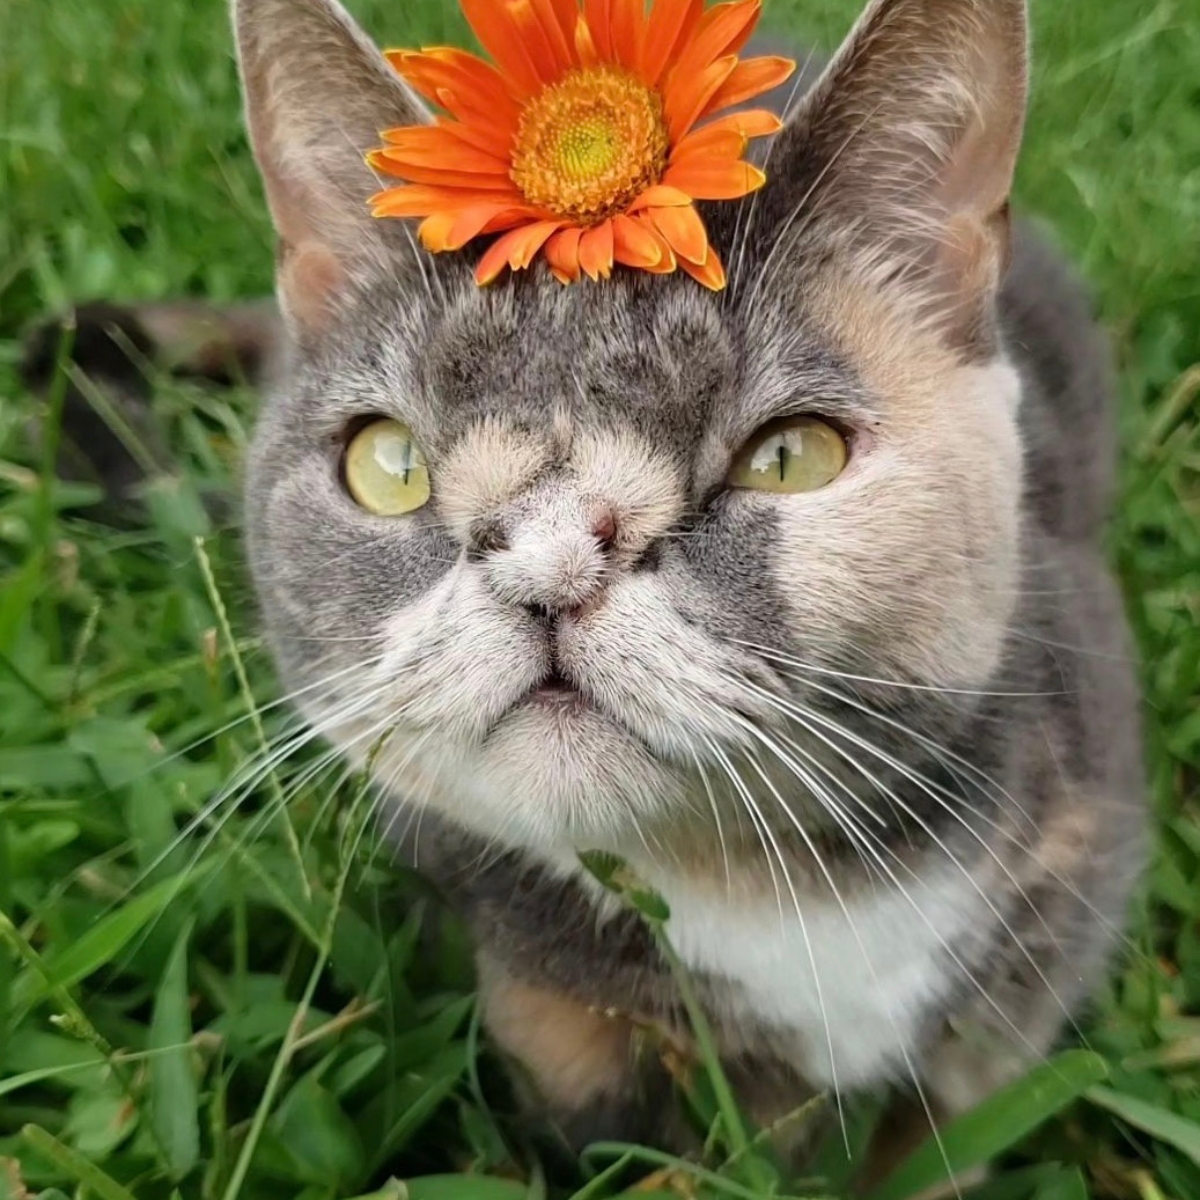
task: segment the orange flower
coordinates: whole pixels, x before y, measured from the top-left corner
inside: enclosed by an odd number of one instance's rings
[[[780,120],[764,109],[714,116],[780,84],[795,70],[792,61],[775,57],[737,58],[758,20],[762,0],[736,0],[705,9],[703,0],[656,0],[648,11],[643,0],[461,0],[465,16],[496,65],[456,48],[388,52],[387,58],[413,88],[445,112],[431,123],[385,131],[385,146],[367,156],[374,169],[405,181],[371,198],[375,217],[423,218],[419,231],[423,244],[433,252],[459,249],[478,235],[500,233],[477,264],[476,281],[489,284],[507,268],[523,269],[541,253],[562,283],[610,275],[614,262],[660,274],[681,268],[713,291],[723,288],[726,274],[692,201],[737,199],[763,186],[765,175],[742,158],[748,139],[777,132]]]

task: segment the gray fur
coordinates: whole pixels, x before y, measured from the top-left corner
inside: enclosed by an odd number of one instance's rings
[[[481,291],[471,282],[471,253],[428,258],[393,221],[350,242],[335,212],[305,226],[304,196],[368,194],[357,146],[322,145],[321,179],[280,180],[287,128],[329,130],[349,82],[331,68],[283,95],[260,81],[251,48],[266,36],[297,70],[320,49],[304,43],[305,29],[347,29],[334,57],[372,56],[328,0],[238,0],[250,122],[288,244],[312,243],[336,265],[314,321],[285,277],[291,360],[260,418],[246,486],[246,528],[264,623],[289,688],[309,687],[301,707],[354,760],[390,731],[376,765],[390,825],[422,806],[420,864],[443,881],[505,977],[591,1005],[679,1024],[678,995],[636,920],[611,914],[573,864],[577,849],[619,850],[650,875],[739,904],[770,884],[765,843],[713,747],[740,766],[804,909],[890,887],[816,792],[763,750],[755,730],[799,740],[812,772],[877,830],[876,844],[914,888],[957,859],[978,919],[944,948],[945,988],[915,1017],[903,1061],[945,1111],[973,1101],[1011,1069],[981,1069],[962,1030],[983,1026],[1021,1062],[1046,1050],[1102,970],[1143,853],[1138,713],[1122,612],[1096,539],[1111,496],[1112,418],[1106,349],[1074,280],[1044,239],[1018,224],[1004,290],[996,284],[1008,244],[1005,198],[1024,91],[1023,10],[1014,0],[898,0],[880,3],[768,153],[769,185],[760,196],[704,214],[732,274],[729,291],[715,298],[685,278],[632,276],[562,288],[540,267]],[[851,469],[822,493],[784,501],[722,488],[730,457],[765,420],[799,412],[831,417],[850,433]],[[347,428],[373,414],[409,423],[430,459],[435,502],[405,518],[373,518],[355,506],[338,478]],[[768,1063],[771,1078],[821,1078],[820,1047],[745,1007],[743,981],[704,969],[701,984],[731,1061]],[[606,1087],[563,1115],[582,1133],[632,1112],[641,1071],[631,1064],[627,1092]],[[774,700],[795,702],[854,737],[848,756],[782,715]],[[551,675],[567,676],[591,703],[546,710],[528,705],[529,690]],[[594,544],[586,530],[597,503],[620,512],[613,545]],[[954,176],[974,142],[993,147],[977,189]],[[359,131],[370,68],[359,73],[346,118]],[[900,1059],[883,1055],[866,1085],[905,1075]],[[945,251],[951,222],[975,239],[959,258]]]

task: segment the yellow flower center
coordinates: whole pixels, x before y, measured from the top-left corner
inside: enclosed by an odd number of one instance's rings
[[[581,225],[593,225],[624,210],[644,189],[658,182],[666,166],[668,139],[660,96],[620,68],[608,65],[573,70],[535,96],[522,112],[514,145],[511,177],[530,203]]]

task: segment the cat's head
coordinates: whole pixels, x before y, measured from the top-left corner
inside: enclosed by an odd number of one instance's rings
[[[616,272],[610,281],[560,286],[542,265],[482,289],[471,280],[473,252],[428,256],[403,221],[370,219],[364,201],[378,186],[362,159],[383,128],[428,119],[415,98],[334,0],[236,0],[236,21],[250,129],[280,239],[279,292],[292,340],[289,370],[258,423],[246,512],[255,578],[272,646],[308,719],[397,794],[505,842],[554,850],[710,833],[725,803],[758,807],[773,827],[784,803],[816,824],[828,810],[856,701],[875,679],[917,686],[882,698],[921,696],[904,718],[936,732],[964,711],[938,689],[975,689],[995,672],[1016,589],[1020,507],[1019,382],[1000,345],[994,306],[1007,252],[1007,199],[1024,116],[1026,35],[1023,0],[884,0],[872,6],[769,149],[765,190],[703,214],[731,279],[716,295],[687,278]],[[371,485],[350,477],[388,454],[370,439],[408,436],[378,419],[403,423],[428,464],[429,502],[409,513],[377,516],[359,503]],[[763,463],[780,461],[784,491],[770,491]]]

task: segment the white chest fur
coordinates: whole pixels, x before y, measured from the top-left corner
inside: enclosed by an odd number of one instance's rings
[[[772,893],[750,900],[730,898],[721,887],[701,891],[682,879],[646,873],[672,907],[667,936],[689,969],[727,980],[731,1019],[752,1021],[798,1040],[810,1083],[842,1089],[869,1086],[884,1078],[908,1073],[904,1055],[928,1010],[964,973],[947,949],[987,912],[973,884],[951,865],[944,872],[921,883],[905,882],[907,897],[883,882],[846,900],[844,909],[831,899],[800,896],[797,905],[781,879],[782,903]]]

